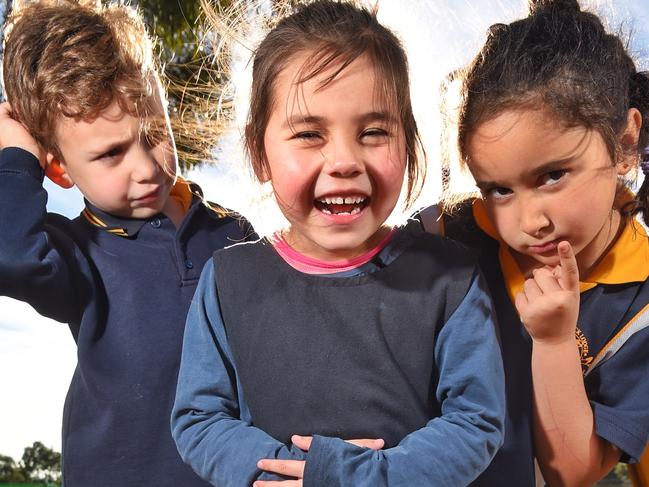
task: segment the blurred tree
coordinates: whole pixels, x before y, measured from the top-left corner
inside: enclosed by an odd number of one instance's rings
[[[12,0],[0,0],[0,61],[3,57],[3,52],[4,46],[3,42],[1,42],[4,36],[4,26],[6,17],[11,8]],[[4,101],[4,93],[3,88],[0,82],[0,101]]]
[[[35,441],[31,447],[26,447],[22,457],[22,470],[26,477],[34,481],[43,481],[47,483],[59,482],[61,474],[61,454],[51,449],[46,447],[41,442]]]
[[[207,87],[213,83],[212,70],[207,67],[206,56],[212,47],[204,41],[205,33],[201,26],[201,0],[136,0],[149,27],[158,40],[161,59],[164,65],[164,73],[167,81],[170,105],[170,112],[176,142],[181,162],[181,167],[185,169],[204,160],[211,150],[208,134],[212,133],[208,120],[203,115],[206,106],[211,103],[210,98],[212,94]],[[212,0],[220,8],[227,8],[233,0]]]
[[[28,480],[24,475],[19,466],[10,456],[0,455],[0,482],[24,482]]]

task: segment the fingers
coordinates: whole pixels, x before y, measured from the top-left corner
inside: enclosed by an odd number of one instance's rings
[[[351,440],[346,440],[346,442],[353,444],[360,447],[375,450],[379,450],[384,447],[385,443],[383,439],[355,439]]]
[[[299,479],[303,478],[305,465],[305,461],[301,460],[287,460],[263,459],[257,462],[257,467],[262,470],[289,477],[294,477]],[[257,485],[256,481],[254,485]]]
[[[570,290],[579,290],[579,271],[574,252],[569,242],[563,241],[558,244],[558,250],[561,268],[559,281],[563,289]]]
[[[543,268],[533,270],[533,279],[539,289],[541,293],[546,293],[551,292],[558,291],[562,289],[554,272],[555,269]]]
[[[253,483],[253,487],[303,487],[303,482],[301,478],[297,480],[270,481],[256,481]]]
[[[309,451],[312,441],[312,436],[307,436],[293,435],[291,438],[292,443],[299,448],[304,451]]]
[[[521,318],[523,318],[529,305],[529,302],[524,292],[520,292],[515,295],[515,306]]]

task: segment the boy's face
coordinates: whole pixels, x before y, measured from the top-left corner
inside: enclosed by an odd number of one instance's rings
[[[177,162],[175,149],[159,98],[152,101],[159,106],[158,115],[154,124],[163,129],[157,131],[162,134],[153,141],[142,132],[142,120],[124,112],[115,100],[96,119],[88,121],[63,118],[56,126],[56,138],[61,155],[60,166],[71,183],[75,184],[88,200],[103,211],[121,217],[144,219],[165,211],[169,194],[174,182]]]

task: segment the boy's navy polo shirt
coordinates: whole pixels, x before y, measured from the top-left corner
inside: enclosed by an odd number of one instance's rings
[[[43,174],[35,157],[17,147],[0,151],[0,294],[26,301],[42,314],[68,324],[78,346],[78,362],[66,399],[63,422],[63,479],[65,487],[208,486],[180,459],[170,433],[169,419],[174,397],[186,314],[204,264],[215,250],[252,236],[252,230],[246,222],[210,208],[195,196],[190,200],[186,185],[176,185],[174,196],[187,203],[189,210],[178,229],[162,213],[146,220],[119,218],[106,214],[88,203],[81,216],[71,220],[59,215],[46,213],[47,194],[42,186]]]

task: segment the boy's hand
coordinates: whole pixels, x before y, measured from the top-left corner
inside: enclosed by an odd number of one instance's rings
[[[302,487],[305,465],[305,461],[301,460],[286,460],[264,459],[258,462],[257,466],[262,470],[290,477],[295,477],[295,480],[270,481],[257,481],[253,483],[253,487]],[[369,448],[375,450],[380,450],[384,445],[384,440],[380,439],[356,439],[352,440],[346,440],[347,442],[363,448]],[[294,445],[305,451],[309,451],[312,441],[312,436],[305,436],[293,435],[291,439]]]
[[[24,126],[13,117],[13,111],[9,102],[0,103],[0,150],[9,147],[17,147],[25,150],[33,154],[39,160],[41,167],[45,168],[46,162],[46,153],[35,140]]]
[[[515,296],[515,304],[524,325],[535,342],[558,343],[568,340],[574,340],[579,308],[579,272],[573,249],[567,241],[561,241],[558,246],[558,250],[560,262],[554,269],[542,268],[534,270],[533,277],[525,281],[524,290]]]

